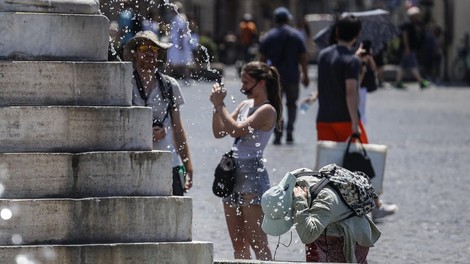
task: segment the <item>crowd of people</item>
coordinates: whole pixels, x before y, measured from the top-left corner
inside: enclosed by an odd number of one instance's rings
[[[209,100],[213,107],[212,128],[215,139],[229,136],[235,138],[231,148],[236,161],[237,172],[234,189],[231,194],[222,199],[226,222],[236,259],[250,259],[252,250],[258,260],[273,260],[267,235],[278,235],[294,226],[306,245],[306,260],[313,261],[367,262],[368,249],[379,239],[380,233],[373,221],[394,213],[399,208],[393,204],[386,204],[377,197],[372,215],[343,218],[349,209],[333,190],[327,190],[319,195],[312,204],[306,202],[310,195],[305,189],[316,182],[286,177],[278,185],[271,187],[269,176],[264,163],[263,152],[272,137],[274,146],[282,144],[285,131],[287,145],[294,143],[294,130],[300,86],[308,87],[310,80],[307,69],[308,57],[306,36],[310,35],[291,26],[293,16],[287,8],[279,7],[273,11],[274,27],[256,42],[258,32],[251,15],[245,14],[240,25],[243,42],[240,55],[245,62],[240,72],[241,86],[240,92],[248,97],[231,112],[224,103],[227,93],[221,81],[213,84]],[[123,27],[125,34],[119,38],[120,43],[114,43],[114,51],[133,64],[132,90],[133,94],[133,105],[151,107],[153,118],[153,147],[157,150],[170,150],[173,154],[173,195],[183,195],[191,188],[194,172],[186,133],[180,111],[185,99],[178,81],[163,71],[165,65],[177,70],[185,79],[189,76],[188,67],[195,62],[192,54],[198,39],[191,34],[189,18],[185,16],[181,3],[175,3],[168,29],[162,30],[158,16],[151,12],[148,18],[139,21],[140,25],[126,19],[132,17],[132,9],[122,11],[120,25],[112,24],[114,35]],[[317,140],[344,142],[354,135],[360,138],[363,144],[367,142],[365,103],[369,88],[368,75],[375,81],[383,63],[370,48],[370,40],[365,41],[355,49],[361,30],[361,20],[349,14],[336,20],[331,45],[321,50],[317,56],[318,72],[317,92],[302,100],[309,103],[317,101],[319,105],[316,122]],[[402,27],[403,53],[400,68],[411,69],[422,89],[429,87],[429,82],[419,75],[415,50],[416,28],[409,24]],[[270,221],[262,202],[264,194],[281,192],[282,207],[280,211],[287,215],[278,221]],[[408,10],[411,24],[419,20],[419,8]],[[255,42],[259,45],[258,56],[253,58],[248,50]],[[395,86],[402,88],[402,74],[398,74]],[[141,29],[133,34],[127,35],[135,27]],[[288,114],[284,123],[284,108]],[[322,247],[329,244],[330,249]]]

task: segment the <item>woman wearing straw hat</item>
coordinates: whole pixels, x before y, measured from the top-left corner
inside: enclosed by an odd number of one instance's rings
[[[306,169],[300,169],[286,174],[279,184],[271,188],[263,194],[261,204],[264,214],[262,228],[268,235],[279,236],[289,231],[294,225],[301,240],[306,246],[306,262],[342,262],[367,263],[367,257],[369,249],[377,241],[381,234],[369,216],[352,216],[350,208],[344,203],[339,195],[328,185],[321,190],[313,201],[309,192],[309,188],[317,183],[321,179],[313,176],[302,176],[296,177],[295,175],[304,171]]]
[[[180,115],[180,108],[184,103],[184,99],[179,85],[175,79],[159,72],[160,65],[165,61],[164,57],[171,44],[160,42],[156,34],[151,31],[140,31],[124,46],[124,59],[133,62],[134,71],[132,80],[133,92],[133,105],[144,106],[148,106],[152,108],[153,118],[153,149],[170,150],[173,154],[173,195],[182,196],[186,191],[192,187],[192,178],[193,172],[192,165],[186,133]]]

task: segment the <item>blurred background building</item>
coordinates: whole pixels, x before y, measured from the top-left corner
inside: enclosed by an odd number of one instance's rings
[[[415,5],[421,8],[424,21],[428,27],[438,26],[442,31],[441,42],[444,58],[443,77],[447,79],[451,78],[452,65],[458,56],[458,49],[462,47],[465,36],[470,30],[468,26],[470,19],[467,13],[470,8],[470,0],[180,0],[183,4],[187,16],[195,26],[191,29],[199,34],[202,45],[206,44],[211,52],[212,59],[228,64],[232,64],[236,62],[237,57],[236,53],[231,51],[236,45],[239,24],[245,13],[251,14],[257,26],[258,37],[272,27],[272,14],[274,9],[279,6],[285,6],[289,8],[294,17],[293,25],[300,25],[306,21],[311,38],[322,28],[326,26],[334,19],[335,15],[345,12],[363,11],[378,8],[384,9],[389,11],[396,26],[406,20],[406,10],[410,5]],[[119,15],[122,10],[131,7],[136,11],[135,19],[141,19],[148,16],[149,11],[153,10],[159,14],[159,19],[164,22],[168,14],[168,5],[175,1],[163,0],[101,0],[101,11],[112,21],[119,21]]]

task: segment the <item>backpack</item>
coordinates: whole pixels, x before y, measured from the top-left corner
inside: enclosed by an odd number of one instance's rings
[[[375,207],[375,199],[379,197],[375,192],[370,180],[368,176],[362,172],[358,171],[353,172],[334,164],[330,164],[321,168],[318,172],[307,169],[302,169],[291,172],[295,177],[306,176],[313,176],[321,179],[321,180],[309,188],[312,197],[312,201],[316,198],[319,192],[327,185],[337,192],[342,200],[353,212],[349,217],[354,216],[363,216],[372,211]]]

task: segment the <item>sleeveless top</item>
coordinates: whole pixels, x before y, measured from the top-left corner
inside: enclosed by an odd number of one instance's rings
[[[272,129],[266,131],[257,129],[250,128],[250,132],[246,135],[241,137],[232,147],[234,157],[239,159],[243,159],[262,158],[264,150],[267,145],[272,134],[275,126],[273,123]],[[242,122],[247,119],[247,117],[255,112],[260,106],[253,107],[253,99],[248,103],[241,108],[239,113],[237,117],[237,122]]]

